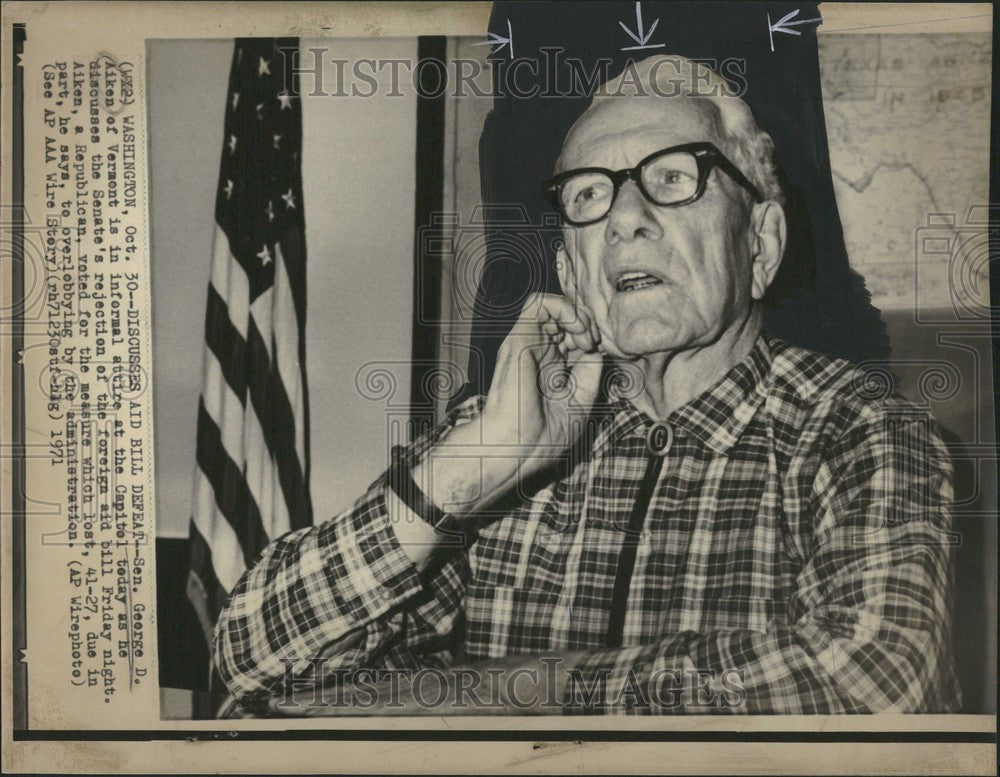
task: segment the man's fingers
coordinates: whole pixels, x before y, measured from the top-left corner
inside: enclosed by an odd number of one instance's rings
[[[595,350],[598,342],[596,327],[585,310],[578,307],[562,296],[547,294],[537,294],[532,297],[525,306],[520,318],[515,323],[508,335],[507,341],[514,350],[523,354],[526,348],[540,358],[551,343],[556,344],[560,355],[564,357],[573,350],[588,352]]]
[[[590,328],[589,327],[582,333],[576,334],[572,334],[571,338],[575,347],[580,350],[586,352],[590,352],[596,349],[596,343],[593,338]]]
[[[572,352],[579,352],[590,353],[597,350],[597,345],[594,341],[592,336],[589,331],[579,334],[570,334],[563,338],[555,340],[558,353],[565,358]]]
[[[582,308],[576,305],[564,296],[552,294],[536,294],[523,309],[521,320],[534,321],[541,324],[548,322],[556,322],[560,328],[573,333],[580,333],[588,330],[590,326],[590,318]]]
[[[553,300],[544,305],[540,315],[548,316],[550,320],[555,321],[561,329],[574,334],[580,334],[588,332],[591,324],[589,316],[580,308],[575,307],[563,298],[556,298],[560,301]]]
[[[567,347],[564,353],[576,349],[586,352],[594,351],[601,339],[596,324],[586,309],[559,295],[539,295],[539,315],[547,317],[542,330],[554,323],[567,334],[564,340]]]
[[[554,343],[558,345],[566,340],[566,330],[560,328],[556,322],[547,322],[542,329],[546,344],[547,343]]]
[[[569,366],[568,362],[571,354],[596,352],[598,338],[594,336],[596,328],[586,312],[575,308],[569,300],[558,295],[538,294],[528,301],[523,312],[503,344],[503,361],[517,365],[519,391],[527,391],[533,388],[537,371],[555,360],[561,361],[564,368]],[[509,373],[506,369],[501,373],[498,363],[498,373],[506,377]]]
[[[595,352],[582,353],[581,355],[570,364],[570,369],[575,388],[573,400],[576,404],[588,409],[593,406],[599,392],[604,365],[604,360],[602,354]]]

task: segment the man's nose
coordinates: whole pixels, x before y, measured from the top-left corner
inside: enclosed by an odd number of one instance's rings
[[[656,240],[661,238],[663,234],[662,230],[654,215],[653,206],[643,195],[635,182],[627,179],[621,187],[608,215],[605,233],[605,240],[609,244],[620,242],[629,243],[640,237]]]

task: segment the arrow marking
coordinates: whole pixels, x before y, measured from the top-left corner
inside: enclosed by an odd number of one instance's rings
[[[480,46],[484,45],[497,46],[495,49],[491,49],[490,54],[494,54],[502,50],[505,46],[509,46],[510,54],[512,60],[514,56],[513,47],[513,39],[511,25],[509,18],[507,21],[508,35],[507,39],[493,32],[488,32],[489,37],[488,40],[471,44],[473,46]]]
[[[774,42],[773,33],[778,32],[797,36],[801,36],[801,32],[791,28],[797,26],[816,23],[821,24],[823,19],[819,18],[790,21],[799,14],[800,10],[796,9],[787,14],[776,22],[772,24],[769,13],[767,16],[768,28],[770,47],[771,51],[774,52]]]
[[[658,24],[658,18],[654,20],[648,32],[644,32],[644,28],[640,2],[635,2],[637,31],[634,32],[626,26],[624,22],[618,21],[621,28],[639,45],[633,46],[623,47],[619,50],[626,51],[659,48],[663,48],[666,44],[649,44],[648,42],[656,28]]]

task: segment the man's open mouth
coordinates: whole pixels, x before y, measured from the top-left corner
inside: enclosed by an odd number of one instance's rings
[[[643,272],[627,272],[619,276],[616,282],[616,290],[619,292],[625,292],[632,291],[661,284],[662,282],[660,279]]]

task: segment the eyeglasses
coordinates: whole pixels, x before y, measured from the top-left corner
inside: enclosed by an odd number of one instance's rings
[[[633,168],[615,171],[597,167],[578,168],[560,173],[542,184],[543,191],[567,224],[583,226],[598,222],[608,215],[625,180],[633,180],[647,201],[660,206],[677,207],[692,203],[703,196],[711,169],[718,167],[752,195],[756,202],[763,202],[760,192],[718,148],[707,142],[698,142],[661,149],[646,157]]]

